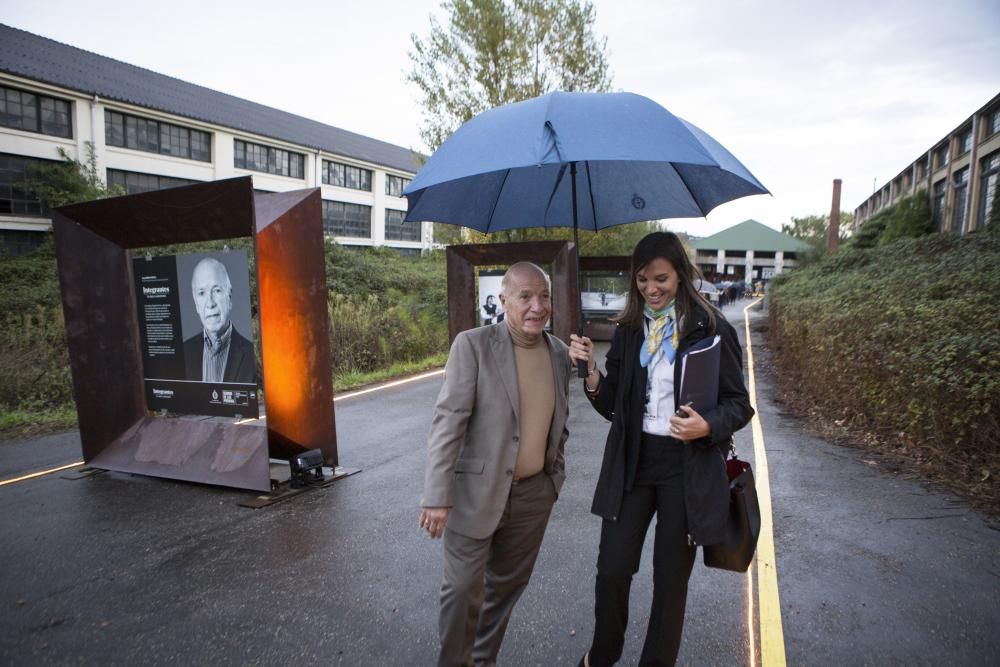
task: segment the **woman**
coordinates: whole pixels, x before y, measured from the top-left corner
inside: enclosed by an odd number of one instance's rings
[[[653,565],[653,602],[640,665],[672,665],[676,661],[682,632],[688,582],[698,545],[721,542],[727,513],[729,494],[724,460],[733,433],[747,424],[753,415],[743,377],[741,350],[734,328],[699,294],[693,281],[700,276],[676,235],[657,231],[641,239],[632,255],[628,296],[606,358],[606,376],[599,373],[593,360],[593,343],[586,337],[571,336],[570,357],[588,362],[585,391],[594,408],[612,422],[591,511],[603,518],[595,590],[595,630],[592,645],[580,664],[590,667],[613,665],[621,656],[627,623],[630,582],[638,567],[648,524],[656,513]],[[682,356],[695,343],[714,334],[722,337],[718,405],[700,415],[693,407],[676,407]]]

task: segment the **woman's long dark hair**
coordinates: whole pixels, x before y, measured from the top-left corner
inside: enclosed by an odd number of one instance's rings
[[[692,325],[691,313],[697,308],[705,312],[709,321],[709,331],[715,333],[716,324],[714,308],[698,291],[694,284],[695,280],[702,277],[700,270],[691,262],[685,249],[679,238],[673,232],[653,232],[641,239],[632,253],[629,277],[629,287],[625,309],[613,320],[624,326],[642,329],[643,323],[643,312],[645,301],[637,286],[637,273],[655,259],[660,258],[668,260],[677,273],[679,281],[675,303],[675,311],[678,318],[684,323],[680,335],[685,335]]]

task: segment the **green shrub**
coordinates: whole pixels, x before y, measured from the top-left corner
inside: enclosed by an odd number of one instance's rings
[[[855,249],[863,249],[886,245],[905,238],[915,238],[932,233],[935,229],[930,204],[929,196],[926,190],[920,190],[915,194],[901,198],[891,206],[881,210],[863,222],[856,233],[846,245]]]
[[[770,335],[780,379],[817,413],[917,448],[918,455],[944,466],[958,467],[971,485],[986,471],[1000,471],[1000,292],[1000,234],[977,233],[962,237],[947,235],[902,240],[872,249],[847,251],[771,284]]]

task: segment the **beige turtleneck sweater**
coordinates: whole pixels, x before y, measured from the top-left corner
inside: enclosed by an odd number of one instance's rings
[[[541,472],[544,466],[546,448],[555,406],[554,373],[549,348],[543,336],[532,339],[516,332],[508,326],[512,338],[518,382],[520,423],[519,446],[515,470],[515,478],[524,478]]]

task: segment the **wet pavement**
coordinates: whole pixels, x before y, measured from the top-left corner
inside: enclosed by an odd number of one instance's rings
[[[441,547],[418,530],[417,517],[430,414],[442,379],[438,376],[336,403],[340,463],[363,472],[257,511],[237,505],[251,493],[111,472],[76,479],[64,472],[0,487],[0,664],[261,664],[430,665],[435,663],[437,599],[441,576]],[[801,422],[780,412],[767,377],[757,372],[758,397],[772,485],[779,590],[786,652],[789,664],[1000,664],[1000,558],[1000,531],[952,495],[891,473],[861,450],[836,446],[803,434]],[[575,665],[587,647],[592,626],[593,579],[600,520],[588,511],[608,427],[573,384],[566,484],[553,514],[532,582],[514,613],[500,656],[500,665]],[[695,565],[680,665],[748,665],[746,577]],[[81,459],[76,432],[0,445],[0,480]],[[650,540],[633,587],[631,623],[622,665],[636,664],[651,600]],[[749,427],[736,436],[740,457],[754,460]],[[758,365],[767,361],[762,339],[753,335]],[[742,336],[742,312],[733,306],[726,310]]]

